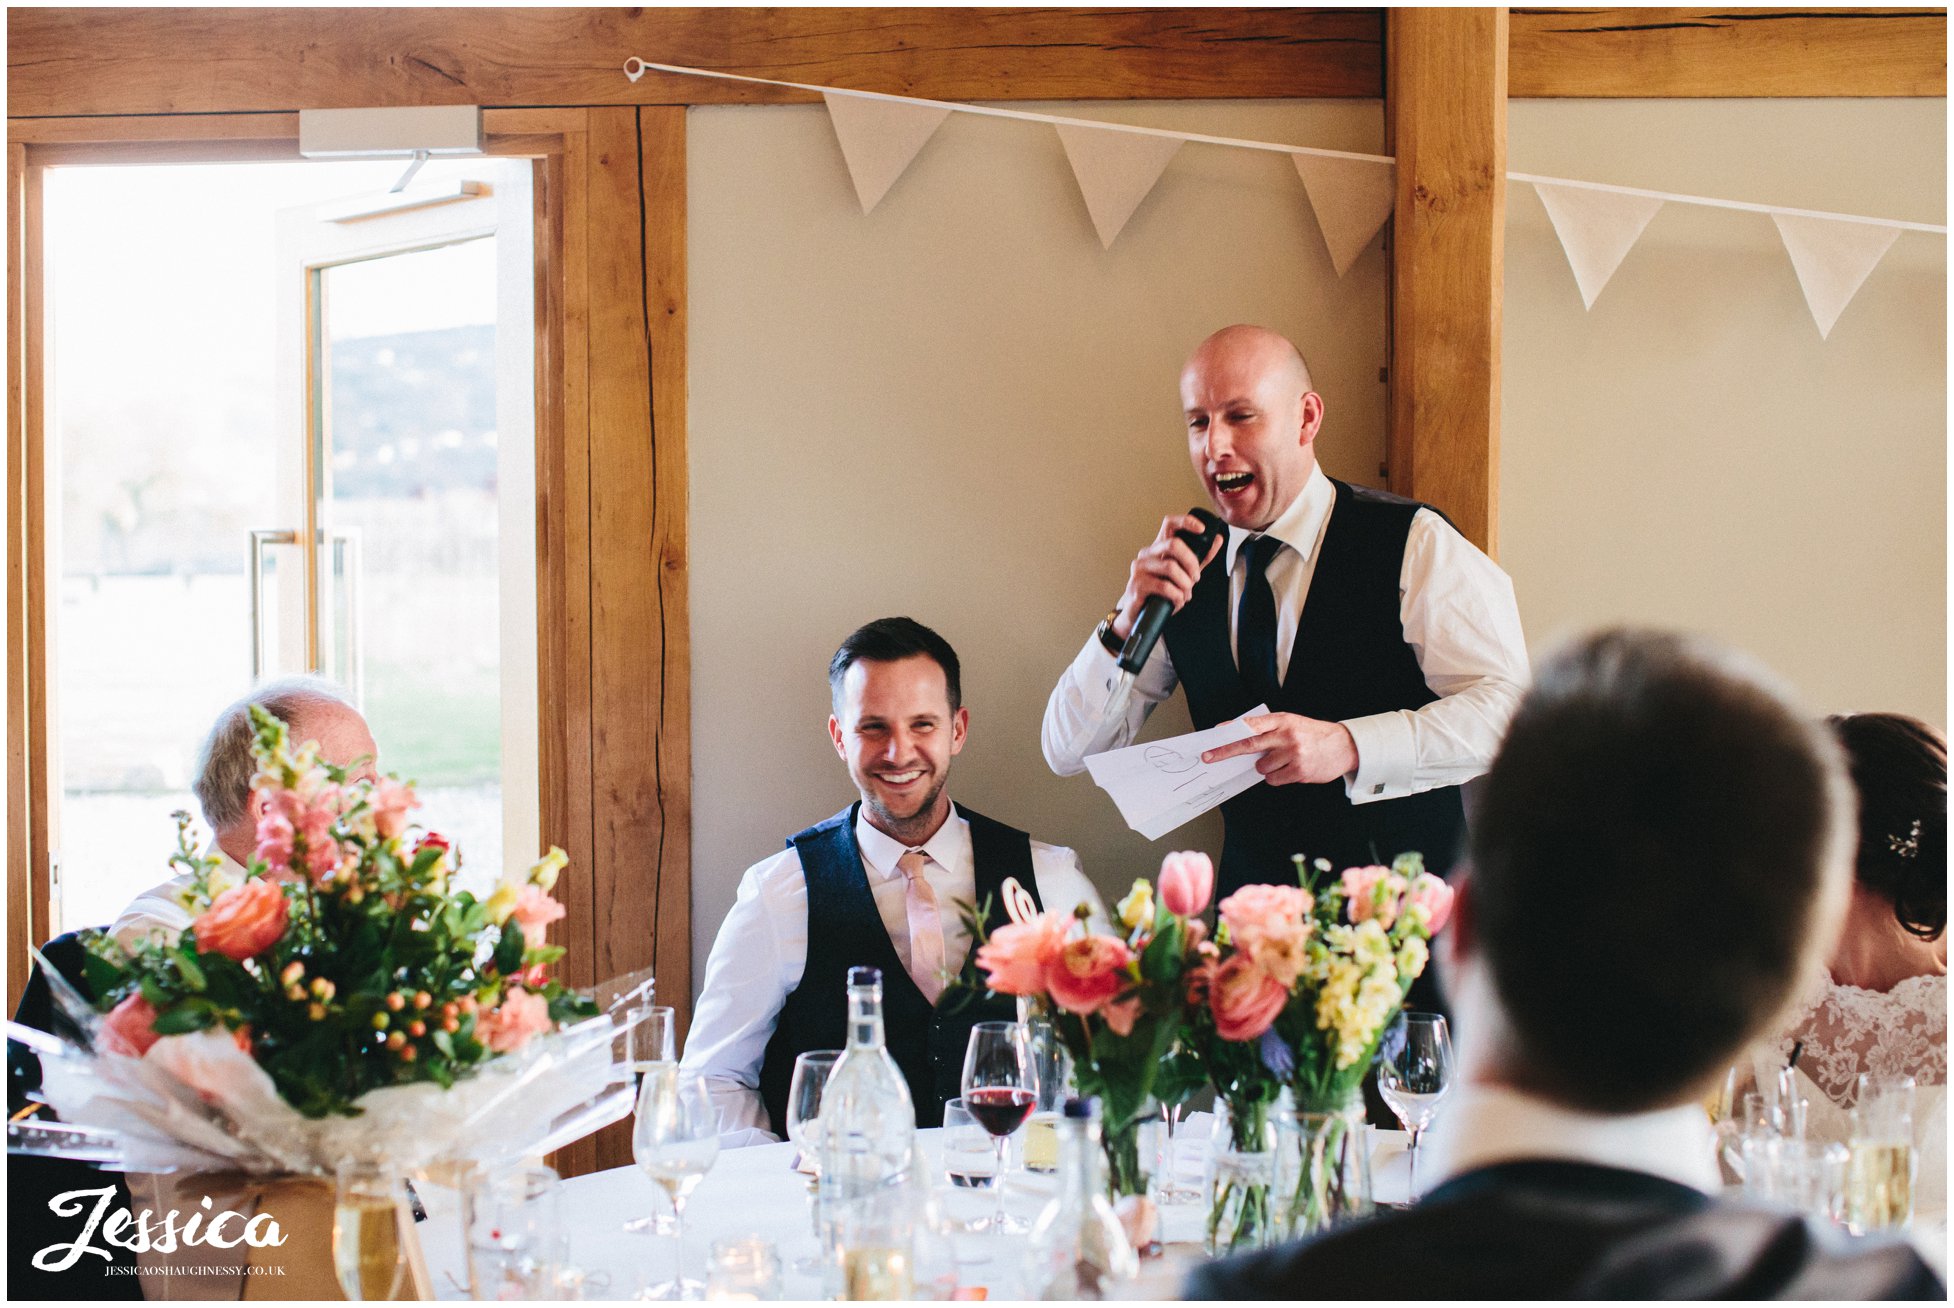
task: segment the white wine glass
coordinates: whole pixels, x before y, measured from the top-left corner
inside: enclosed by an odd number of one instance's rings
[[[1037,1101],[1037,1067],[1026,1026],[1016,1022],[979,1022],[971,1028],[961,1080],[963,1106],[994,1141],[996,1160],[993,1187],[997,1198],[996,1209],[987,1226],[993,1234],[1020,1234],[1030,1228],[1022,1219],[1012,1218],[1004,1208],[1004,1183],[1008,1137],[1028,1119]]]
[[[346,1159],[337,1167],[332,1242],[335,1272],[347,1300],[366,1301],[392,1300],[398,1294],[407,1264],[402,1232],[405,1209],[404,1177],[384,1165],[368,1159]]]
[[[650,1289],[648,1299],[696,1299],[703,1296],[703,1282],[684,1276],[684,1210],[687,1199],[716,1161],[719,1145],[716,1115],[703,1079],[683,1074],[676,1063],[656,1063],[646,1070],[640,1091],[633,1135],[634,1157],[639,1167],[665,1192],[675,1217],[675,1277]]]
[[[675,1009],[667,1006],[646,1005],[631,1014],[623,1039],[626,1048],[625,1063],[641,1088],[644,1074],[656,1066],[677,1063]],[[628,1232],[667,1236],[675,1233],[673,1218],[667,1213],[656,1213],[624,1222],[623,1229]]]
[[[1381,1043],[1377,1063],[1377,1088],[1408,1134],[1408,1196],[1414,1203],[1417,1198],[1417,1162],[1419,1146],[1452,1082],[1453,1054],[1447,1020],[1440,1014],[1406,1011],[1394,1020]]]
[[[813,1050],[797,1054],[791,1077],[787,1103],[785,1128],[798,1153],[798,1166],[809,1174],[810,1220],[815,1240],[822,1240],[817,1207],[814,1201],[820,1166],[820,1111],[827,1080],[842,1051],[836,1050]],[[823,1263],[817,1254],[796,1259],[796,1270],[806,1273],[818,1273]]]

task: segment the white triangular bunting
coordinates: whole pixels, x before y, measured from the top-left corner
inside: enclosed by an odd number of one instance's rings
[[[1183,139],[1060,124],[1055,126],[1104,249],[1110,247],[1140,203],[1144,200],[1183,143]]]
[[[825,91],[824,98],[864,213],[870,213],[949,114],[948,108],[900,100],[885,100]]]
[[[1900,232],[1896,227],[1875,224],[1804,217],[1775,213],[1771,214],[1795,269],[1811,312],[1823,338],[1828,338],[1831,328]]]
[[[1342,276],[1375,235],[1392,211],[1395,197],[1394,165],[1329,156],[1296,154],[1291,158],[1303,183],[1338,276]]]
[[[1533,183],[1563,246],[1586,308],[1590,308],[1664,201],[1658,198],[1578,187],[1557,186]]]

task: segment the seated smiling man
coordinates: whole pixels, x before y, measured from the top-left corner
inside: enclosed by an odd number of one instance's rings
[[[947,980],[963,972],[972,944],[953,904],[991,902],[987,930],[1004,923],[1004,883],[1013,879],[1044,908],[1064,912],[1083,902],[1102,917],[1101,903],[1072,850],[1051,846],[951,801],[946,790],[951,760],[965,744],[970,713],[961,703],[959,658],[942,636],[907,617],[872,621],[846,638],[830,662],[830,738],[861,798],[847,809],[789,838],[783,851],[748,869],[711,952],[682,1063],[708,1081],[727,1145],[785,1138],[785,1104],[795,1058],[803,1051],[844,1047],[847,972],[858,965],[882,969],[888,1048],[908,1083],[920,1127],[939,1126],[944,1102],[957,1096],[968,1031],[976,1021],[1014,1018],[1012,1004],[958,991],[938,1004]]]
[[[1438,1184],[1412,1208],[1195,1271],[1188,1298],[1773,1298],[1868,1299],[1944,1297],[1942,1285],[1908,1246],[1852,1240],[1794,1213],[1719,1200],[1713,1137],[1701,1102],[1732,1058],[1775,1020],[1835,937],[1850,879],[1855,827],[1852,793],[1836,745],[1752,666],[1688,638],[1614,631],[1578,642],[1547,664],[1521,703],[1480,793],[1449,943],[1460,1039],[1459,1085],[1429,1137]]]

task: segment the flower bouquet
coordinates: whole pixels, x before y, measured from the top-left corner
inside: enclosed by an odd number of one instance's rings
[[[1328,862],[1297,859],[1298,886],[1248,886],[1221,902],[1214,948],[1194,976],[1195,1027],[1208,1071],[1245,1140],[1281,1084],[1290,1090],[1300,1135],[1299,1175],[1286,1222],[1291,1235],[1312,1232],[1364,1206],[1369,1197],[1346,1189],[1346,1166],[1367,1168],[1367,1159],[1350,1157],[1363,1143],[1359,1089],[1385,1031],[1430,959],[1428,942],[1450,917],[1453,892],[1441,879],[1423,870],[1421,855],[1408,852],[1391,865],[1348,869],[1332,880]]]
[[[1029,914],[982,939],[975,959],[992,993],[1027,998],[1045,1010],[1072,1059],[1078,1092],[1100,1098],[1105,1126],[1102,1137],[1114,1199],[1133,1198],[1140,1217],[1128,1222],[1137,1246],[1149,1242],[1151,1222],[1145,1219],[1146,1175],[1139,1146],[1139,1128],[1154,1117],[1160,1099],[1179,1101],[1194,1086],[1181,1084],[1187,1064],[1171,1057],[1185,1019],[1185,976],[1207,929],[1199,917],[1212,890],[1213,869],[1205,854],[1171,854],[1162,864],[1158,897],[1149,881],[1138,880],[1116,909],[1120,934],[1091,932],[1083,906],[1071,914]]]
[[[86,938],[85,980],[98,1002],[91,1006],[48,969],[69,1039],[8,1027],[41,1055],[44,1097],[63,1120],[47,1151],[111,1162],[130,1172],[329,1177],[346,1161],[380,1162],[400,1176],[441,1164],[492,1163],[554,1148],[629,1114],[630,1086],[613,1082],[611,1020],[550,974],[564,950],[545,941],[545,931],[565,910],[549,893],[567,860],[560,849],[498,885],[485,900],[453,887],[454,858],[446,841],[431,832],[410,839],[408,812],[419,805],[411,786],[389,777],[366,781],[319,760],[315,745],[292,746],[283,723],[254,706],[257,795],[264,803],[254,856],[243,878],[195,852],[183,813],[173,863],[190,875],[181,900],[194,919],[176,939],[155,936],[127,951],[98,932]]]

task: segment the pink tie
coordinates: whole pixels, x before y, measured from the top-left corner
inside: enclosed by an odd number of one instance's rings
[[[940,916],[935,893],[923,873],[929,856],[918,850],[911,850],[899,857],[898,868],[907,878],[905,902],[910,948],[909,973],[929,1003],[934,1004],[943,987],[944,943]]]

